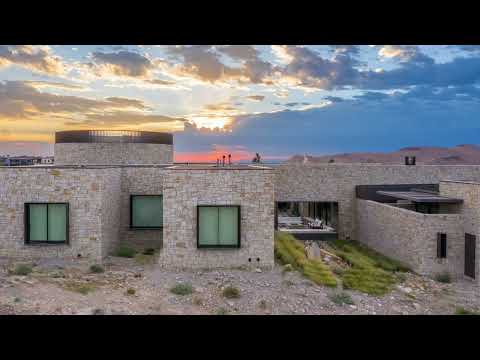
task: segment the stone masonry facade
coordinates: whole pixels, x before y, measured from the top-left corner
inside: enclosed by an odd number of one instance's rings
[[[462,232],[462,214],[425,214],[369,200],[357,199],[357,234],[359,240],[368,246],[407,265],[416,272],[425,275],[434,275],[438,273],[448,272],[453,275],[461,276],[463,272],[463,248],[461,240]],[[437,232],[447,234],[447,258],[441,259],[437,257]]]
[[[96,260],[100,260],[106,256],[109,249],[113,248],[117,240],[118,228],[117,214],[119,214],[119,199],[120,169],[41,167],[17,168],[4,167],[0,169],[0,255],[15,258],[42,258],[46,257],[85,258]],[[69,202],[69,243],[64,245],[25,245],[24,204],[29,202]]]
[[[449,179],[467,179],[480,180],[480,166],[460,165],[417,165],[413,166],[397,165],[359,164],[287,164],[275,167],[275,201],[315,201],[338,202],[338,229],[339,237],[345,239],[360,239],[356,233],[356,198],[355,189],[356,185],[438,183],[442,180]]]
[[[55,143],[55,165],[78,165],[82,164],[89,165],[118,165],[122,164],[126,165],[143,164],[171,164],[173,161],[173,145],[165,144],[131,143]]]
[[[240,266],[271,267],[273,263],[275,201],[313,201],[334,202],[338,204],[338,233],[340,238],[362,241],[379,251],[405,262],[420,273],[429,274],[446,271],[459,276],[463,270],[463,238],[466,231],[480,238],[480,166],[458,166],[351,164],[285,164],[271,168],[255,166],[185,166],[173,164],[173,146],[165,144],[112,144],[106,143],[84,144],[56,143],[55,166],[0,167],[0,255],[15,258],[59,257],[84,258],[99,262],[121,244],[142,248],[161,248],[160,263],[166,267],[193,268],[235,267]],[[396,184],[440,183],[440,195],[462,198],[464,202],[454,213],[434,215],[422,214],[384,204],[356,199],[355,185]],[[241,247],[237,249],[198,249],[196,245],[196,206],[215,205],[241,205]],[[69,245],[26,245],[24,230],[24,206],[25,202],[69,202]],[[130,229],[130,195],[163,195],[163,229],[141,230]],[[436,232],[447,232],[448,256],[446,260],[436,259]],[[85,165],[62,165],[62,162],[77,162]],[[468,179],[472,181],[448,181],[446,179]],[[480,259],[480,245],[477,245],[477,258]],[[480,278],[477,259],[476,279]]]
[[[164,238],[160,261],[161,265],[168,267],[185,268],[221,268],[247,266],[270,268],[274,265],[274,245],[273,241],[274,227],[274,175],[272,170],[255,168],[237,170],[221,168],[212,169],[178,170],[169,170],[164,179]],[[241,247],[233,249],[197,249],[197,205],[241,205]]]
[[[475,277],[476,281],[480,286],[480,202],[480,182],[470,181],[442,181],[440,184],[440,194],[446,196],[455,197],[463,199],[463,202],[460,207],[460,213],[462,216],[461,224],[462,230],[459,241],[462,247],[464,246],[464,239],[465,233],[473,234],[477,239],[476,246],[476,252],[475,256],[476,260]],[[462,270],[463,268],[463,261],[462,263]],[[462,256],[462,262],[464,259]]]

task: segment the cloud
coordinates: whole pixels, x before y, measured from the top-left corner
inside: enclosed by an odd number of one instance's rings
[[[244,97],[249,100],[260,102],[264,100],[265,98],[265,96],[261,95],[252,95]]]
[[[52,75],[60,75],[64,73],[65,69],[60,57],[53,55],[50,48],[45,46],[40,47],[27,45],[0,45],[0,67],[4,66],[13,65],[20,66],[32,71]]]
[[[415,45],[386,45],[381,47],[378,54],[381,58],[394,58],[399,60],[402,62],[433,63],[433,59],[422,53],[419,47]]]
[[[82,85],[69,83],[58,82],[46,81],[34,81],[26,80],[28,81],[23,81],[24,84],[32,86],[38,89],[41,88],[57,88],[71,90],[84,90],[86,86]]]
[[[183,128],[183,123],[188,120],[181,118],[177,118],[154,114],[146,114],[134,112],[120,111],[114,111],[112,112],[97,113],[91,114],[87,114],[85,120],[64,123],[65,125],[102,126],[138,125],[153,123],[163,125],[169,128],[175,127],[175,126]]]
[[[209,131],[191,126],[187,126],[185,131],[176,133],[175,138],[176,151],[195,151],[208,152],[210,144],[226,145],[237,144],[252,152],[259,152],[264,156],[287,156],[299,153],[319,154],[360,151],[382,151],[393,150],[407,146],[452,146],[462,143],[478,143],[478,135],[480,128],[477,118],[480,111],[480,101],[458,95],[464,93],[474,93],[478,91],[469,87],[449,91],[435,88],[419,87],[415,93],[369,94],[363,97],[331,103],[330,105],[304,111],[290,110],[252,115],[237,116],[232,123],[229,132]]]
[[[111,109],[134,108],[142,110],[147,109],[146,105],[140,100],[115,97],[99,100],[75,96],[58,95],[45,92],[41,92],[31,85],[27,83],[19,81],[8,81],[4,82],[0,82],[0,115],[5,117],[14,118],[32,118],[37,115],[42,114],[83,113]]]
[[[360,47],[357,45],[330,45],[330,46],[334,51],[336,54],[340,54],[357,55],[360,53]]]
[[[455,47],[459,48],[461,50],[468,52],[479,52],[480,50],[480,45],[455,45]]]
[[[155,85],[168,86],[175,85],[175,82],[166,80],[158,79],[154,79],[152,80],[145,80],[147,83]]]
[[[211,111],[236,111],[237,109],[232,106],[228,103],[218,103],[216,104],[208,104],[204,106],[204,110]]]
[[[155,65],[146,57],[137,53],[123,50],[118,52],[111,52],[107,53],[103,52],[92,52],[92,62],[87,65],[94,70],[98,76],[102,76],[106,73],[122,77],[146,78],[155,67]]]
[[[164,62],[164,70],[172,73],[173,75],[185,77],[192,77],[198,80],[211,83],[231,81],[231,80],[243,83],[256,83],[269,82],[268,77],[272,74],[273,68],[269,62],[260,59],[257,50],[250,46],[217,46],[203,45],[185,46],[166,47],[166,52],[171,62]],[[223,53],[240,62],[240,66],[229,66],[222,63],[220,55]]]
[[[238,60],[250,61],[254,61],[259,59],[259,53],[253,46],[249,45],[224,45],[220,46],[216,46],[219,52],[227,55],[233,59]]]
[[[339,88],[356,83],[360,76],[359,71],[353,67],[357,65],[357,61],[352,58],[349,53],[337,53],[332,60],[323,58],[316,52],[306,47],[292,46],[283,46],[284,53],[288,55],[291,60],[281,71],[283,77],[292,81],[295,86],[300,86],[313,88],[330,90],[335,88]]]

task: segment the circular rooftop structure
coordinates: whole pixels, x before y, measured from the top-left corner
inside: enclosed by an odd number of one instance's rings
[[[173,161],[173,134],[162,132],[119,130],[73,130],[71,131],[60,131],[55,133],[55,163],[59,165],[100,165],[171,164]]]
[[[71,131],[60,131],[55,133],[55,143],[133,143],[160,144],[173,145],[173,134],[161,132],[141,131],[119,130],[73,130]]]

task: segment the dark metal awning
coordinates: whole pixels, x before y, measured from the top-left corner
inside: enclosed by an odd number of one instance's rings
[[[438,195],[430,192],[410,191],[377,191],[378,194],[391,197],[398,199],[409,200],[416,203],[441,203],[458,204],[463,202],[463,199],[453,198]]]

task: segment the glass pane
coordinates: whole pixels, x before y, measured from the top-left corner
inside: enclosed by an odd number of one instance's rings
[[[47,208],[46,204],[28,204],[29,214],[29,241],[47,241]]]
[[[219,207],[219,243],[222,245],[238,245],[238,207]]]
[[[163,226],[163,199],[161,195],[157,196],[134,196],[132,199],[132,227],[159,227]]]
[[[65,242],[67,237],[67,208],[66,204],[48,204],[48,241],[55,242]]]
[[[199,227],[199,245],[218,245],[218,207],[199,207],[199,217],[198,221]]]

